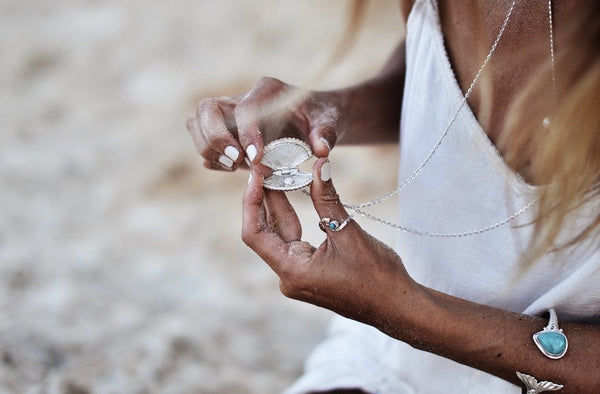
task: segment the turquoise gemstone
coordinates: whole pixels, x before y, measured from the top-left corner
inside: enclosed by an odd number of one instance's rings
[[[560,355],[564,353],[566,349],[567,343],[566,337],[563,333],[555,331],[550,331],[546,332],[542,332],[538,333],[537,338],[537,342],[549,353],[553,355]]]
[[[335,230],[338,226],[336,222],[331,222],[329,225],[329,227],[331,230]]]

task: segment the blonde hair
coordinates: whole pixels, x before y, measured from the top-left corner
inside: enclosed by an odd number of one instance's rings
[[[557,78],[556,95],[553,106],[550,129],[543,142],[535,144],[534,159],[531,169],[537,183],[542,185],[539,189],[536,215],[534,221],[533,238],[524,257],[524,270],[544,254],[588,241],[590,246],[597,248],[600,244],[600,211],[597,206],[589,211],[589,224],[564,238],[561,234],[571,212],[598,197],[600,193],[600,3],[596,3],[584,19],[570,33],[570,47],[564,49],[556,61]],[[539,138],[540,121],[548,107],[543,103],[529,98],[547,96],[551,71],[549,67],[545,72],[540,74],[525,90],[511,111],[507,127],[511,138],[516,138],[513,148],[507,154],[507,163],[516,168],[522,164],[522,153],[531,148],[531,142]]]

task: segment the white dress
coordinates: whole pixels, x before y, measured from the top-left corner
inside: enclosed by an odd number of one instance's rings
[[[545,256],[523,275],[519,275],[519,258],[531,235],[532,208],[511,223],[478,235],[462,238],[428,238],[400,232],[396,248],[411,276],[421,284],[461,298],[524,314],[540,314],[553,306],[560,320],[600,322],[600,253],[589,244]],[[438,150],[420,174],[400,193],[398,223],[423,231],[446,233],[462,232],[486,227],[509,217],[530,202],[536,190],[508,167],[477,121],[470,109],[466,105]],[[316,348],[307,361],[304,374],[285,394],[294,394],[342,388],[360,388],[371,393],[393,394],[398,393],[448,394],[483,393],[494,394],[521,393],[521,388],[491,375],[424,351],[417,350],[368,326],[339,317],[332,322],[327,340]],[[417,0],[408,18],[406,44],[407,67],[401,122],[400,183],[410,175],[428,154],[456,111],[463,97],[445,51],[435,0]],[[596,199],[571,215],[564,234],[572,234],[589,220],[588,212],[596,213],[600,207]]]

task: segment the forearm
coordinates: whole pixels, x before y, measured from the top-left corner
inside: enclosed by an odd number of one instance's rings
[[[518,314],[467,301],[416,285],[413,295],[394,296],[395,302],[389,304],[382,313],[395,317],[379,320],[378,328],[387,334],[410,344],[416,348],[431,352],[497,376],[518,385],[523,385],[516,377],[516,371],[534,376],[539,380],[547,380],[564,385],[563,393],[600,393],[600,329],[595,326],[560,322],[560,327],[568,337],[569,349],[566,355],[557,361],[547,358],[536,348],[531,336],[547,325],[549,319]]]
[[[343,117],[343,129],[338,136],[338,143],[347,144],[386,143],[398,141],[400,117],[405,69],[405,57],[404,42],[402,41],[397,47],[380,73],[375,77],[356,85],[335,92],[341,102]]]

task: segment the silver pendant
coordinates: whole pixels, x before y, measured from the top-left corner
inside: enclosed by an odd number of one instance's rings
[[[298,167],[312,156],[312,152],[309,145],[299,139],[291,138],[284,138],[273,141],[264,147],[264,154],[261,163],[274,171],[269,177],[264,179],[263,185],[266,189],[285,191],[290,191],[299,189],[309,185],[312,181],[312,174],[301,170]]]

